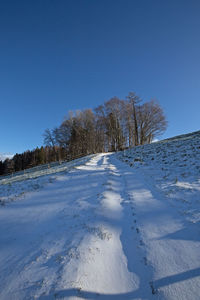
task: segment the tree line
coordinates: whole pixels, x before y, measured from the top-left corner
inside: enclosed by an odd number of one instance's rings
[[[44,141],[45,147],[37,148],[31,151],[27,151],[21,154],[16,154],[12,159],[8,159],[0,163],[0,175],[22,170],[42,164],[62,160],[71,160],[78,157],[94,153],[114,151],[119,151],[131,147],[151,143],[157,137],[165,131],[167,126],[167,122],[163,111],[159,103],[154,100],[143,103],[141,99],[134,92],[130,92],[125,100],[114,97],[94,109],[89,109],[68,113],[61,125],[52,129],[46,129],[44,133]]]
[[[11,159],[6,159],[4,162],[0,161],[0,175],[4,175],[34,167],[39,165],[46,164],[59,160],[62,160],[64,149],[62,149],[58,147],[53,148],[48,146],[44,147],[43,146],[30,151],[30,150],[26,151],[21,154],[15,154],[13,158]]]

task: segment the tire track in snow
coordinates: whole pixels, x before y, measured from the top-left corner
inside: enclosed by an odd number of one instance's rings
[[[121,222],[123,230],[122,229],[121,239],[124,251],[127,257],[128,267],[131,272],[137,273],[140,279],[140,284],[137,291],[133,294],[133,298],[138,297],[151,299],[153,294],[154,295],[153,299],[155,299],[156,290],[153,286],[152,280],[153,270],[151,265],[150,265],[146,256],[146,246],[143,240],[139,223],[138,223],[135,206],[130,194],[128,190],[128,185],[125,175],[131,171],[121,165],[119,166],[118,161],[111,156],[111,162],[115,167],[117,170],[120,183],[122,187],[121,190],[121,195],[123,200],[121,204],[123,208],[125,219]]]
[[[104,174],[105,181],[102,185],[103,191],[99,194],[96,208],[94,212],[95,220],[84,226],[87,233],[78,248],[80,255],[78,260],[73,259],[66,265],[65,274],[70,274],[68,280],[64,275],[62,282],[56,292],[57,297],[73,297],[69,299],[86,299],[92,297],[92,299],[133,299],[137,298],[146,299],[151,299],[152,295],[152,290],[149,284],[151,273],[148,269],[147,260],[144,254],[143,244],[141,238],[139,238],[139,230],[137,227],[134,233],[132,224],[136,225],[136,220],[133,211],[133,207],[126,191],[126,184],[120,171],[116,169],[113,163],[109,163],[109,155],[103,157],[102,164],[96,163],[94,158],[92,164],[87,164],[95,168],[100,167],[105,169],[107,174]]]
[[[9,221],[10,234],[22,235],[20,230],[24,232],[23,221],[27,228],[25,232],[27,239],[26,244],[14,244],[17,250],[15,264],[16,272],[11,272],[9,280],[3,278],[2,285],[6,290],[0,292],[1,299],[10,299],[12,294],[15,299],[108,299],[151,299],[152,293],[149,284],[149,280],[152,272],[143,259],[145,252],[141,241],[139,229],[133,205],[128,196],[126,183],[123,178],[125,170],[118,167],[110,155],[101,154],[94,157],[83,166],[78,166],[66,174],[58,175],[53,183],[49,187],[21,202],[9,207],[13,214],[14,222],[18,225],[14,231],[13,220]],[[9,249],[11,261],[8,267],[12,267],[12,258],[15,254]],[[20,271],[20,277],[16,276]]]

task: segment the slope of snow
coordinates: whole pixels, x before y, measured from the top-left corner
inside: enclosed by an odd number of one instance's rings
[[[136,147],[117,154],[117,157],[132,167],[136,175],[134,181],[132,180],[129,185],[133,184],[132,193],[139,222],[140,221],[146,245],[148,245],[147,258],[149,262],[154,268],[154,274],[153,285],[157,293],[163,291],[165,299],[199,299],[200,291],[200,186],[200,132],[197,132],[150,145]],[[142,187],[138,188],[144,181],[147,188]]]
[[[93,157],[93,155],[89,155],[89,156],[73,160],[69,162],[55,163],[39,166],[22,171],[16,172],[12,175],[2,176],[0,178],[0,204],[3,205],[8,202],[16,200],[18,198],[24,198],[25,194],[28,192],[40,189],[48,182],[53,182],[55,179],[54,174],[66,172],[81,164],[83,164]]]
[[[59,173],[59,169],[52,174],[23,181],[8,182],[0,185],[0,190],[4,205],[0,206],[0,299],[116,299],[199,299],[200,291],[200,236],[199,219],[200,205],[199,139],[194,138],[152,144],[115,154],[100,154],[85,159]]]
[[[155,186],[170,202],[172,206],[176,207],[180,214],[185,215],[186,220],[190,223],[196,223],[200,222],[200,201],[199,197],[200,189],[200,131],[192,134],[187,134],[164,141],[148,145],[136,147],[117,154],[118,158],[131,166],[135,169],[140,170],[145,177],[145,181],[149,181],[150,185]]]
[[[0,185],[14,183],[12,182],[23,181],[29,179],[37,178],[46,175],[48,175],[60,172],[64,172],[70,168],[72,168],[77,165],[80,164],[86,163],[89,159],[93,157],[93,155],[87,155],[89,156],[79,158],[68,162],[64,161],[60,162],[55,162],[48,164],[41,165],[21,171],[16,172],[10,175],[0,176]]]

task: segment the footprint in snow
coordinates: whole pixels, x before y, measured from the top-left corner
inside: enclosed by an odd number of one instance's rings
[[[148,265],[148,262],[146,257],[143,257],[143,261],[146,266]]]
[[[149,282],[151,290],[153,295],[156,294],[157,294],[157,290],[155,289],[152,281],[150,282]]]

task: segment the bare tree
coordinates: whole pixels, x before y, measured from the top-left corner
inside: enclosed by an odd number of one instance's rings
[[[139,107],[138,112],[139,135],[139,140],[141,145],[147,143],[151,143],[153,139],[161,134],[165,131],[167,126],[167,122],[163,111],[161,107],[155,100],[151,100],[150,102],[145,103],[141,106]]]
[[[52,131],[50,129],[46,129],[43,135],[44,139],[44,143],[45,145],[54,147],[55,146],[55,142]]]
[[[134,144],[136,147],[139,143],[138,128],[137,115],[136,110],[136,106],[140,101],[141,103],[141,101],[140,97],[135,94],[135,92],[129,92],[128,96],[126,97],[131,105],[132,107],[132,113],[134,124]]]
[[[114,151],[121,150],[124,146],[123,122],[123,101],[116,97],[112,97],[109,101],[105,102],[103,107],[104,107],[105,122],[107,131],[106,132],[108,140],[109,148],[110,151]]]
[[[95,134],[96,138],[95,145],[96,152],[107,152],[108,150],[108,143],[106,133],[107,131],[106,116],[105,112],[104,107],[105,106],[101,105],[94,109],[95,113]]]
[[[95,118],[94,114],[91,109],[86,109],[88,110],[85,110],[80,114],[81,124],[84,134],[83,141],[84,147],[84,151],[86,154],[95,153],[95,138],[96,140],[95,131]]]

